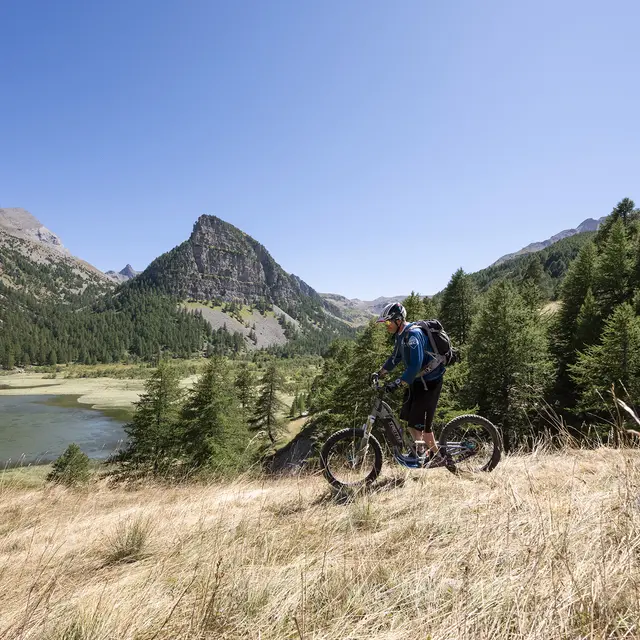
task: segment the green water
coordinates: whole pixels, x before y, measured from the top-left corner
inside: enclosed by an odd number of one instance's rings
[[[130,415],[127,411],[118,409],[99,411],[77,403],[78,396],[48,396],[40,395],[18,396],[0,396],[0,466],[20,464],[36,464],[49,462],[59,456],[71,442],[75,442],[91,459],[106,459],[126,438],[123,427]]]

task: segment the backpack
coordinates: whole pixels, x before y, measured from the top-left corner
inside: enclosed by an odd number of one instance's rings
[[[427,337],[431,346],[431,350],[436,356],[433,363],[428,368],[427,372],[434,370],[440,364],[447,366],[454,364],[459,360],[459,355],[457,351],[453,346],[449,337],[439,320],[435,319],[429,320],[419,320],[412,324],[420,328]],[[408,339],[408,334],[404,337],[405,343]]]

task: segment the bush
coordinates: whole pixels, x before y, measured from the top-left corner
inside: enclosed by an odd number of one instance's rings
[[[72,443],[67,448],[63,454],[54,462],[52,470],[47,477],[47,481],[72,486],[86,483],[90,477],[89,459],[87,455],[81,451],[80,447],[76,444]]]
[[[143,517],[135,517],[119,523],[113,535],[107,539],[107,543],[106,564],[131,563],[141,559],[145,557],[151,530],[151,521]]]

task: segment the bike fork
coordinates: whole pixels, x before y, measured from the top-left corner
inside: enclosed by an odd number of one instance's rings
[[[363,464],[366,459],[369,443],[369,438],[371,434],[375,420],[375,416],[369,415],[367,421],[363,426],[364,435],[353,452],[352,459],[352,466],[355,468],[359,461]]]

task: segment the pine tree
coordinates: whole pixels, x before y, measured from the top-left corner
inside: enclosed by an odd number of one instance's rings
[[[522,437],[522,430],[526,423],[526,415],[545,391],[551,372],[551,368],[544,332],[538,315],[531,313],[512,284],[504,281],[489,289],[481,306],[471,334],[468,355],[468,375],[466,394],[471,403],[478,405],[481,413],[502,426],[504,442],[506,449]]]
[[[145,385],[145,392],[136,404],[136,410],[131,422],[124,426],[129,438],[129,445],[123,456],[124,460],[138,466],[150,466],[155,473],[163,472],[178,460],[180,452],[180,435],[179,422],[183,393],[180,387],[178,373],[167,361],[161,360],[158,364],[157,368]]]
[[[595,241],[598,247],[602,247],[608,240],[613,226],[619,219],[625,228],[627,227],[630,219],[634,211],[635,203],[630,198],[625,198],[620,201],[601,225],[597,233]]]
[[[371,373],[379,370],[393,350],[393,343],[382,326],[371,321],[359,337],[341,374],[339,383],[335,386],[326,407],[333,412],[333,419],[326,422],[326,428],[337,426],[338,421],[342,422],[342,427],[354,424],[360,425],[365,421],[371,406],[372,394],[370,383],[370,377]],[[392,372],[394,378],[402,373],[402,363]],[[397,398],[388,398],[397,405],[400,394],[396,394]]]
[[[575,338],[573,344],[574,350],[581,350],[598,342],[600,335],[601,323],[599,311],[595,298],[592,293],[591,289],[588,289],[585,299],[578,315]]]
[[[630,295],[629,288],[632,264],[629,255],[629,248],[624,225],[621,217],[612,224],[608,238],[602,248],[602,252],[596,264],[594,283],[594,294],[599,304],[603,317],[609,315],[617,305],[628,299]]]
[[[596,257],[596,248],[594,242],[589,242],[583,246],[576,258],[570,266],[562,285],[560,299],[560,310],[556,315],[551,330],[552,348],[558,363],[558,374],[555,393],[565,403],[573,404],[574,387],[568,375],[568,366],[575,362],[576,354],[575,346],[578,318],[588,292],[594,286]]]
[[[252,413],[255,400],[255,377],[248,363],[244,362],[239,365],[235,379],[234,384],[241,408],[243,420],[246,422],[248,416]]]
[[[433,296],[425,296],[423,299],[423,309],[424,319],[434,319],[438,317],[439,313],[439,308]]]
[[[591,346],[579,354],[576,364],[571,367],[571,375],[581,390],[580,406],[584,409],[603,409],[603,396],[608,393],[612,385],[616,385],[617,389],[626,388],[631,398],[637,399],[640,393],[640,319],[636,317],[630,304],[624,303],[617,308],[606,323],[602,333],[602,340],[600,344]]]
[[[240,465],[248,440],[248,433],[239,408],[239,402],[234,391],[227,361],[219,356],[214,356],[208,363],[206,369],[191,391],[182,411],[181,438],[187,464],[197,467],[236,468]]]
[[[260,382],[261,390],[256,402],[253,416],[249,423],[252,430],[263,430],[273,446],[284,429],[281,415],[286,407],[278,395],[284,391],[284,378],[275,362],[270,362]]]
[[[71,486],[86,483],[90,478],[90,461],[88,457],[80,448],[76,443],[71,443],[60,457],[59,456],[53,464],[52,469],[47,476],[47,481]]]
[[[520,285],[520,293],[525,303],[532,311],[536,311],[540,306],[544,298],[542,287],[544,273],[540,259],[540,257],[534,254],[529,259],[523,273]]]
[[[402,303],[406,310],[407,314],[407,322],[414,322],[423,318],[424,312],[424,308],[422,300],[418,294],[412,291],[408,297],[404,299]]]
[[[296,394],[290,408],[289,417],[291,418],[295,418],[298,414],[299,398],[300,397]]]
[[[439,319],[455,344],[463,345],[468,341],[474,310],[476,294],[474,285],[469,275],[460,268],[453,275],[441,296]]]

